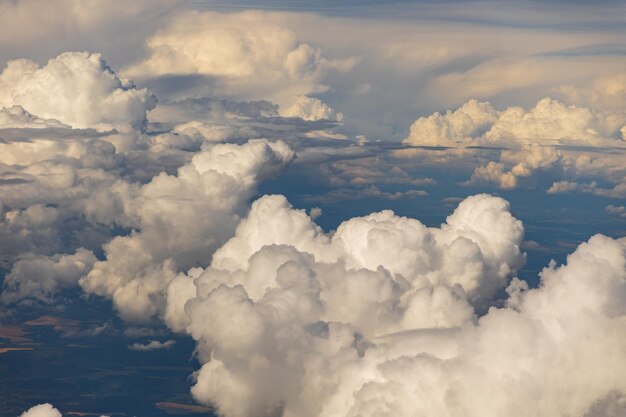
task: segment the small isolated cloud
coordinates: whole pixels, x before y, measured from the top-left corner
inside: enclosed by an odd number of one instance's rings
[[[626,194],[626,165],[624,155],[626,148],[626,113],[622,111],[605,111],[565,104],[546,97],[529,110],[518,107],[510,107],[502,111],[495,110],[490,103],[471,100],[456,110],[421,118],[414,122],[409,135],[403,142],[408,145],[449,147],[440,151],[449,158],[438,158],[448,164],[452,158],[478,165],[465,185],[492,184],[502,189],[512,189],[519,186],[522,179],[536,176],[544,172],[546,176],[558,177],[547,193],[552,194],[577,191],[608,197],[620,198]],[[593,179],[588,185],[578,184],[579,176]],[[595,178],[607,181],[610,185],[606,187],[599,187]]]
[[[290,106],[280,111],[281,116],[286,117],[296,117],[308,121],[327,120],[342,123],[344,117],[342,113],[337,112],[325,103],[318,99],[305,96],[298,96],[295,102]]]
[[[62,417],[61,413],[55,408],[51,404],[45,403],[47,404],[41,404],[33,407],[23,413],[22,413],[20,417]]]
[[[145,344],[137,343],[128,346],[129,350],[142,351],[150,351],[155,350],[168,349],[172,347],[176,342],[173,340],[168,340],[163,342],[152,340]]]
[[[605,209],[606,212],[615,215],[626,218],[626,206],[622,206],[608,205]]]
[[[623,182],[617,184],[612,187],[602,187],[595,181],[588,183],[582,183],[567,181],[558,181],[553,183],[546,193],[551,194],[563,194],[577,192],[592,194],[603,197],[612,198],[626,198],[626,177]]]
[[[62,417],[61,412],[54,407],[50,403],[43,404],[37,405],[22,413],[19,417]],[[108,417],[106,416],[99,416],[102,417]],[[78,412],[73,414],[79,414]]]
[[[511,189],[517,187],[520,178],[529,177],[539,171],[545,171],[560,165],[564,157],[561,152],[552,147],[545,147],[537,144],[533,144],[519,150],[505,150],[500,153],[500,162],[490,161],[486,164],[476,168],[467,184],[488,183],[492,183],[503,189]]]
[[[506,416],[548,415],[557,417],[599,415],[605,410],[623,410],[623,400],[612,393],[625,391],[626,360],[614,353],[626,348],[623,300],[626,290],[626,240],[597,235],[579,246],[563,266],[553,263],[543,270],[541,286],[534,289],[513,276],[524,261],[520,246],[537,250],[536,242],[524,242],[522,223],[512,217],[505,199],[480,194],[466,198],[440,228],[427,228],[418,221],[385,211],[347,220],[333,234],[325,234],[304,211],[292,208],[283,196],[265,196],[257,200],[230,240],[214,254],[211,266],[173,280],[168,301],[169,325],[194,337],[202,364],[191,392],[198,401],[214,406],[221,415],[237,417],[278,409],[285,415],[313,416],[446,415]],[[506,303],[477,318],[475,307],[483,296],[489,297],[508,283]],[[189,298],[180,298],[182,288]]]

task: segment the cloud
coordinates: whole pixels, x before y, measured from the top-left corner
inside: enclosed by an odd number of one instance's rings
[[[624,146],[625,142],[621,130],[626,123],[626,113],[604,113],[591,109],[573,106],[567,106],[560,102],[549,98],[543,98],[529,112],[520,107],[510,107],[503,111],[497,111],[487,102],[469,101],[454,112],[448,111],[444,116],[438,113],[418,119],[411,127],[411,131],[404,143],[415,145],[442,146],[502,146],[517,147],[535,143],[551,145]]]
[[[62,417],[62,415],[59,410],[58,410],[48,403],[42,404],[34,406],[29,409],[21,414],[20,417]],[[100,417],[105,417],[104,415]]]
[[[202,367],[197,373],[192,395],[227,417],[267,412],[271,415],[325,416],[424,415],[469,416],[588,415],[619,406],[610,396],[626,389],[622,376],[626,361],[616,354],[626,347],[623,300],[626,295],[626,242],[599,235],[580,245],[562,267],[553,263],[543,270],[541,286],[533,290],[516,278],[509,283],[506,304],[477,318],[473,302],[503,286],[523,261],[519,249],[523,236],[521,223],[512,217],[504,200],[481,194],[464,200],[441,228],[427,228],[414,219],[401,218],[387,211],[345,221],[332,236],[324,233],[303,211],[293,209],[282,196],[266,196],[255,202],[247,218],[242,221],[233,238],[215,253],[211,267],[176,277],[174,294],[187,287],[187,300],[176,298],[170,312],[184,316],[168,323],[178,331],[187,331],[197,342]]]
[[[410,129],[410,134],[404,141],[404,143],[416,145],[439,146],[456,146],[459,144],[466,144],[469,138],[477,137],[483,135],[494,123],[498,119],[497,111],[487,102],[479,102],[475,100],[471,100],[455,111],[447,111],[445,115],[439,113],[435,113],[431,116],[420,118],[413,123]]]
[[[346,221],[331,235],[325,234],[304,211],[293,209],[283,196],[264,196],[253,204],[248,217],[240,223],[233,238],[214,254],[211,267],[175,278],[169,290],[167,322],[175,330],[188,332],[197,340],[201,359],[204,363],[192,392],[199,401],[215,405],[221,413],[228,416],[250,415],[262,409],[285,415],[318,415],[319,407],[297,403],[316,389],[319,382],[308,381],[314,374],[326,375],[325,369],[307,369],[325,362],[342,351],[343,358],[350,362],[372,346],[373,339],[388,333],[431,328],[451,329],[475,320],[472,305],[492,296],[525,260],[519,250],[523,234],[522,224],[512,217],[504,200],[486,195],[478,195],[464,200],[441,228],[428,228],[416,220],[397,216],[389,210]],[[273,382],[258,387],[261,380]]]
[[[558,166],[563,162],[563,153],[552,147],[544,147],[537,144],[533,144],[523,149],[512,151],[506,150],[501,152],[500,157],[500,162],[491,161],[486,164],[475,169],[469,181],[464,184],[489,183],[493,183],[502,189],[512,189],[518,187],[518,179],[529,177],[539,171],[545,171]]]
[[[288,14],[257,11],[244,11],[235,13],[189,12],[177,15],[166,27],[148,40],[149,57],[124,72],[134,77],[188,76],[195,75],[208,78],[205,86],[212,84],[210,93],[242,98],[269,98],[279,103],[290,102],[294,96],[327,91],[329,87],[322,82],[328,73],[335,71],[349,71],[356,63],[351,59],[338,60],[326,58],[320,49],[309,44],[298,41],[296,33],[281,23]]]
[[[337,112],[319,99],[305,96],[298,96],[295,102],[290,106],[280,111],[281,115],[284,117],[297,117],[307,121],[326,120],[341,122],[343,121],[343,114]]]
[[[91,197],[93,205],[87,208],[99,217],[99,210],[116,212],[120,210],[114,204],[117,200],[132,222],[129,226],[141,229],[128,235],[117,236],[104,245],[106,260],[97,262],[92,270],[79,281],[85,292],[111,298],[120,315],[127,320],[146,321],[164,311],[163,299],[166,286],[176,275],[178,270],[186,270],[194,266],[206,265],[211,255],[232,233],[241,215],[245,214],[247,201],[254,193],[259,182],[275,174],[293,159],[294,153],[285,143],[254,140],[242,145],[226,144],[215,145],[195,154],[190,162],[179,169],[177,176],[160,173],[144,186],[107,190]]]
[[[50,60],[42,67],[32,61],[24,59],[9,61],[0,74],[0,106],[9,107],[17,105],[40,118],[53,119],[76,128],[94,128],[102,130],[131,128],[138,129],[144,125],[147,111],[155,107],[156,100],[147,89],[137,89],[132,82],[118,77],[102,58],[100,54],[66,52]]]
[[[563,194],[575,192],[574,191],[592,194],[599,196],[610,198],[616,198],[618,199],[626,197],[626,182],[624,182],[617,184],[611,188],[604,188],[598,185],[597,181],[593,181],[589,183],[582,183],[567,181],[558,181],[553,183],[546,193],[551,194]]]
[[[20,417],[62,417],[61,413],[55,408],[50,404],[41,404],[31,408],[23,413],[22,413]]]
[[[606,112],[589,108],[570,106],[549,98],[544,98],[528,111],[520,107],[510,107],[502,111],[495,110],[490,103],[471,100],[455,111],[448,111],[444,116],[438,113],[419,119],[413,123],[410,134],[403,142],[408,145],[421,146],[447,146],[442,151],[448,164],[453,159],[466,165],[475,165],[471,178],[462,184],[469,185],[491,183],[502,189],[512,189],[518,187],[522,179],[540,175],[558,177],[548,193],[567,192],[583,189],[598,195],[619,198],[623,193],[626,166],[623,159],[623,154],[626,144],[623,134],[626,121],[626,113],[619,111]],[[608,181],[612,187],[577,187],[573,185],[581,177]],[[444,161],[437,155],[431,153],[432,157]],[[466,152],[459,152],[459,148]]]
[[[605,207],[605,211],[608,213],[618,216],[626,218],[626,206],[621,206],[609,205]]]
[[[49,300],[61,287],[75,287],[81,277],[91,269],[96,261],[96,258],[91,251],[80,248],[74,255],[61,255],[47,256],[28,254],[22,255],[17,258],[10,273],[4,280],[5,289],[2,294],[2,301],[8,302],[29,297],[33,297],[43,301]]]
[[[155,350],[168,349],[173,346],[176,342],[173,340],[168,340],[164,342],[156,341],[153,340],[145,344],[135,343],[127,347],[131,350],[140,351],[150,351]]]

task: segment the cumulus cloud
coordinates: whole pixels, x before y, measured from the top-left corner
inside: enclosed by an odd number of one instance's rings
[[[553,263],[541,272],[542,284],[535,289],[515,278],[508,284],[506,304],[477,318],[475,303],[502,288],[524,260],[519,250],[523,235],[522,224],[511,216],[505,200],[481,194],[464,200],[441,228],[427,228],[416,220],[399,217],[388,211],[346,221],[331,235],[324,233],[303,211],[293,209],[282,196],[266,196],[255,202],[247,218],[242,221],[232,239],[216,252],[209,268],[176,277],[174,294],[188,294],[168,301],[169,323],[175,330],[188,332],[197,342],[202,365],[191,393],[200,401],[214,406],[227,417],[262,413],[279,416],[411,416],[415,415],[470,416],[530,415],[585,416],[619,407],[611,396],[626,389],[622,376],[626,363],[618,353],[626,347],[623,300],[626,293],[626,241],[598,235],[581,245],[561,267]]]
[[[98,215],[99,211],[118,201],[127,210],[131,226],[140,229],[129,235],[117,236],[105,245],[106,260],[97,262],[89,273],[79,281],[85,292],[112,298],[115,306],[125,319],[144,321],[162,312],[164,292],[167,285],[176,275],[178,269],[185,270],[191,267],[206,265],[213,251],[228,238],[245,212],[248,199],[253,195],[259,182],[277,172],[293,159],[294,155],[290,148],[282,142],[270,142],[263,140],[254,140],[243,145],[219,144],[195,154],[190,162],[179,169],[176,176],[161,173],[141,187],[104,190],[93,197],[93,214]]]
[[[76,128],[94,128],[104,130],[116,128],[141,128],[145,122],[147,112],[155,106],[156,100],[147,89],[137,89],[132,82],[118,77],[99,54],[66,52],[50,60],[42,67],[32,61],[24,59],[9,61],[0,74],[0,106],[9,107],[19,105],[28,112],[41,118],[53,119]]]
[[[522,179],[544,172],[552,172],[564,179],[555,182],[548,193],[569,192],[580,189],[599,195],[618,197],[622,195],[625,166],[622,153],[626,146],[624,131],[626,113],[619,111],[604,112],[596,109],[567,105],[549,98],[541,99],[532,109],[527,111],[520,107],[510,107],[502,111],[495,110],[490,103],[471,100],[455,111],[448,111],[444,116],[438,113],[418,119],[412,126],[409,136],[405,139],[404,144],[422,146],[445,146],[469,151],[463,154],[447,149],[446,154],[466,159],[466,163],[479,163],[469,180],[465,184],[491,183],[502,189],[516,188]],[[574,186],[577,178],[582,176],[589,178],[601,178],[614,185],[608,188]],[[480,151],[493,149],[492,156]]]
[[[605,211],[608,213],[622,217],[626,218],[626,206],[621,206],[609,205],[605,207]]]
[[[277,13],[257,11],[245,11],[236,13],[190,12],[178,15],[162,30],[147,41],[149,56],[143,61],[127,69],[126,73],[134,77],[183,76],[196,75],[206,77],[213,86],[211,93],[242,98],[269,98],[281,103],[292,101],[293,96],[328,91],[328,86],[323,83],[325,76],[331,71],[346,71],[352,68],[355,62],[351,59],[338,60],[325,57],[320,49],[307,43],[298,41],[296,33],[281,23],[288,15]]]
[[[137,343],[132,344],[127,347],[131,350],[140,351],[148,351],[157,350],[168,349],[173,346],[176,342],[173,340],[169,340],[162,342],[153,340],[145,344]]]
[[[490,103],[471,100],[455,111],[448,111],[444,116],[438,113],[418,119],[411,127],[410,135],[403,142],[414,145],[443,146],[508,146],[517,147],[535,143],[550,145],[624,146],[625,142],[621,130],[626,123],[626,113],[605,113],[584,107],[568,106],[558,101],[548,98],[543,98],[529,112],[520,107],[510,107],[502,111],[496,111]]]
[[[570,181],[557,181],[553,183],[546,193],[550,194],[563,194],[575,192],[579,192],[593,194],[599,196],[611,198],[626,198],[626,178],[624,182],[617,184],[612,187],[602,187],[595,181],[588,183],[582,183]]]
[[[325,103],[318,99],[305,96],[298,96],[296,100],[292,105],[281,110],[280,114],[285,117],[297,117],[307,121],[326,120],[341,122],[343,121],[343,114],[338,112],[337,112]]]
[[[523,226],[510,214],[507,202],[497,197],[479,195],[465,199],[440,228],[428,228],[417,220],[397,216],[389,210],[346,221],[332,234],[325,234],[304,211],[293,209],[283,196],[264,196],[253,204],[248,216],[238,226],[234,237],[215,253],[210,267],[176,277],[170,285],[166,321],[174,330],[187,332],[197,340],[201,360],[205,363],[196,376],[197,381],[191,392],[199,401],[213,404],[225,416],[245,416],[269,409],[269,415],[327,415],[322,410],[326,401],[343,403],[353,395],[340,389],[342,399],[331,400],[339,381],[330,376],[326,366],[353,370],[360,376],[371,371],[356,368],[359,358],[377,343],[376,339],[390,333],[436,328],[444,334],[475,320],[473,305],[480,305],[506,283],[525,260],[519,249],[523,236]],[[329,415],[344,414],[334,409]]]
[[[55,408],[51,404],[45,403],[47,404],[41,404],[33,407],[23,413],[22,413],[20,417],[62,417],[61,413]]]
[[[606,111],[622,112],[626,105],[626,74],[622,72],[621,73],[609,75],[595,79],[585,85],[579,86],[570,84],[561,86],[556,88],[554,91],[568,101],[584,106],[602,109]]]
[[[491,161],[484,165],[476,168],[470,179],[466,184],[487,183],[492,183],[503,189],[511,189],[517,187],[519,178],[529,177],[538,171],[544,171],[560,165],[564,158],[561,152],[552,147],[545,147],[537,144],[533,144],[523,149],[511,151],[507,150],[501,152],[499,162]]]

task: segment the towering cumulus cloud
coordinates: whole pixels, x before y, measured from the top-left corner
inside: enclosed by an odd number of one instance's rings
[[[166,320],[173,329],[190,333],[198,342],[200,357],[206,363],[197,374],[197,382],[192,391],[198,400],[216,405],[224,416],[273,415],[287,416],[346,415],[357,406],[354,402],[360,388],[379,372],[375,368],[385,359],[383,351],[391,348],[398,355],[421,347],[446,356],[454,352],[454,343],[445,346],[444,338],[452,338],[460,326],[471,326],[475,321],[474,306],[480,306],[510,279],[525,260],[519,249],[523,236],[523,225],[509,213],[508,202],[496,197],[477,195],[464,200],[441,228],[428,228],[417,220],[396,216],[391,210],[345,221],[332,236],[324,233],[304,211],[293,209],[283,196],[265,196],[254,203],[247,218],[240,223],[233,238],[215,253],[210,268],[192,271],[191,277],[180,275],[170,284]]]
[[[476,168],[467,184],[492,183],[503,189],[516,188],[521,178],[529,177],[540,171],[559,170],[566,174],[599,176],[610,182],[618,184],[614,190],[605,190],[607,195],[619,196],[624,179],[623,174],[624,165],[622,152],[626,150],[626,112],[613,110],[608,112],[589,108],[566,105],[554,99],[544,98],[528,111],[520,107],[511,107],[499,112],[488,102],[469,101],[455,111],[447,111],[444,115],[437,113],[417,119],[412,125],[409,136],[403,140],[405,144],[424,146],[471,147],[494,147],[503,148],[498,158],[487,162]],[[601,195],[603,191],[594,187],[583,187],[568,181],[570,191],[581,189]],[[550,192],[560,192],[565,188],[557,182]],[[590,160],[597,166],[604,166],[603,170],[591,168]],[[614,157],[607,152],[607,147],[620,156]],[[586,152],[576,152],[581,146]],[[616,164],[615,159],[622,161]]]
[[[212,92],[238,97],[257,98],[271,98],[281,102],[285,100],[290,101],[294,95],[320,92],[329,89],[322,81],[330,71],[348,71],[354,64],[353,59],[337,60],[326,58],[320,49],[297,39],[296,34],[284,24],[288,19],[297,18],[297,15],[256,11],[245,11],[238,13],[192,12],[179,15],[163,30],[148,40],[149,58],[128,69],[127,73],[134,77],[157,76],[184,76],[192,75],[205,76],[214,87]]]
[[[519,248],[524,230],[520,222],[512,217],[504,200],[484,194],[466,198],[440,228],[427,228],[416,220],[399,217],[387,211],[345,221],[332,236],[325,233],[302,211],[293,209],[283,196],[266,196],[255,202],[247,218],[240,223],[233,238],[215,253],[211,267],[176,277],[170,285],[166,318],[173,329],[188,332],[197,342],[202,365],[191,393],[201,402],[214,405],[224,417],[262,416],[380,416],[519,417],[531,415],[602,417],[617,415],[602,410],[624,410],[626,360],[622,353],[626,347],[626,308],[626,239],[616,240],[598,234],[580,246],[561,267],[552,264],[541,273],[542,284],[532,291],[525,282],[513,278],[508,286],[506,304],[477,318],[474,308],[504,285],[524,260]]]
[[[43,67],[30,60],[23,59],[10,61],[0,74],[0,107],[20,106],[28,112],[42,118],[53,119],[76,128],[93,128],[106,130],[116,128],[139,128],[145,123],[146,112],[154,108],[156,101],[147,89],[137,89],[130,81],[118,78],[99,54],[66,52],[52,59]]]
[[[117,236],[105,245],[106,260],[97,262],[92,270],[79,283],[85,291],[112,298],[116,307],[124,319],[145,321],[161,311],[165,287],[179,268],[186,270],[191,267],[206,265],[213,251],[231,235],[239,220],[239,216],[245,213],[247,201],[255,191],[259,181],[275,173],[293,158],[293,151],[282,142],[270,142],[263,140],[253,140],[243,145],[225,144],[216,145],[196,154],[190,162],[179,169],[177,177],[161,173],[141,187],[133,185],[104,190],[94,195],[87,211],[96,217],[106,217],[108,212],[121,211],[126,214],[127,226],[138,230],[127,236]]]

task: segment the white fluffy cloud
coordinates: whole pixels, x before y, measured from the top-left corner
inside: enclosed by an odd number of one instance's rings
[[[567,106],[560,102],[549,98],[541,99],[531,110],[527,111],[520,107],[510,107],[503,111],[496,111],[490,103],[471,100],[455,111],[448,111],[444,116],[438,113],[418,119],[411,127],[410,135],[403,142],[414,145],[441,146],[506,146],[517,147],[535,143],[549,145],[626,146],[621,130],[626,124],[626,113],[604,113],[584,107]]]
[[[173,340],[169,340],[162,342],[153,340],[145,344],[135,343],[127,347],[131,350],[140,351],[148,351],[157,350],[168,349],[173,346],[176,342]]]
[[[271,98],[281,104],[292,101],[293,96],[326,91],[329,87],[322,83],[326,75],[333,71],[347,71],[355,65],[353,59],[337,60],[326,58],[320,49],[297,39],[296,33],[281,22],[288,17],[284,14],[258,11],[245,11],[236,13],[191,12],[178,15],[162,30],[148,40],[149,57],[125,71],[133,77],[153,77],[173,75],[195,75],[206,76],[214,86],[211,92],[234,97],[261,98]]]
[[[483,135],[494,123],[498,118],[498,112],[487,102],[479,102],[475,100],[470,100],[458,109],[454,111],[448,111],[443,115],[439,113],[417,119],[411,126],[409,135],[403,142],[414,145],[437,146],[457,146],[461,144],[467,144],[472,139]]]
[[[476,168],[467,184],[486,183],[491,183],[495,184],[502,189],[512,189],[518,186],[519,178],[529,177],[538,171],[547,170],[552,168],[561,164],[564,158],[563,153],[557,150],[553,147],[545,147],[535,143],[527,147],[520,150],[506,150],[501,152],[500,157],[500,162],[491,161],[484,165]]]
[[[593,191],[596,195],[620,196],[626,166],[621,152],[626,148],[626,113],[620,111],[604,112],[584,107],[568,106],[556,100],[544,98],[528,111],[520,107],[510,107],[502,111],[495,110],[490,103],[471,100],[455,111],[448,111],[444,116],[438,113],[419,119],[413,123],[409,136],[404,140],[405,144],[421,146],[447,146],[455,148],[473,147],[495,147],[502,148],[495,157],[491,156],[486,159],[477,153],[466,153],[467,160],[481,163],[475,168],[471,178],[465,184],[491,183],[503,189],[512,189],[519,185],[520,179],[532,176],[540,172],[557,171],[568,179],[556,183],[548,192],[553,193],[578,189],[572,180],[581,175],[603,178],[617,185],[612,189],[597,189]]]
[[[291,161],[294,155],[290,148],[282,142],[255,140],[242,145],[224,144],[215,145],[194,155],[191,162],[180,168],[176,177],[162,173],[141,187],[105,190],[93,196],[93,215],[98,216],[100,210],[107,210],[110,205],[120,204],[122,211],[127,212],[131,227],[139,229],[130,235],[116,237],[105,245],[106,260],[97,262],[89,273],[79,283],[86,292],[109,297],[125,319],[144,321],[162,312],[164,291],[169,281],[174,278],[178,269],[185,270],[194,266],[206,265],[213,251],[230,236],[239,220],[239,216],[245,213],[247,201],[253,194],[259,181],[274,174]],[[113,212],[121,210],[111,207]]]
[[[61,413],[55,408],[51,404],[45,403],[47,404],[41,404],[33,407],[23,413],[22,413],[20,417],[62,417]]]
[[[132,82],[118,77],[102,58],[100,54],[66,52],[52,59],[43,68],[32,61],[24,59],[9,61],[0,74],[0,106],[7,107],[18,105],[30,113],[40,118],[53,119],[76,128],[114,129],[141,128],[146,121],[146,112],[154,108],[156,100],[147,89],[137,89]]]
[[[298,96],[295,102],[290,106],[280,111],[281,116],[286,117],[297,117],[309,121],[326,120],[339,122],[343,122],[343,114],[338,112],[337,112],[325,103],[318,99],[305,96]]]
[[[82,248],[72,255],[55,255],[50,257],[46,256],[29,254],[22,255],[16,260],[10,273],[4,280],[5,289],[1,296],[5,302],[29,297],[34,297],[44,301],[48,299],[61,287],[73,287],[77,285],[79,278],[86,274],[96,262],[96,258],[91,251]]]
[[[169,286],[166,320],[173,329],[190,333],[198,342],[200,357],[206,363],[199,372],[192,392],[199,401],[213,403],[225,416],[244,416],[271,409],[270,415],[325,415],[314,403],[328,401],[334,389],[330,382],[310,379],[326,375],[327,360],[347,360],[346,373],[362,353],[376,344],[375,339],[386,334],[436,328],[449,330],[474,321],[474,305],[480,305],[505,284],[525,260],[519,248],[523,238],[523,226],[510,213],[508,203],[499,198],[479,194],[466,199],[440,228],[428,228],[417,220],[397,216],[389,210],[346,221],[331,235],[324,233],[304,211],[293,209],[283,196],[265,196],[254,203],[247,218],[240,223],[233,238],[214,254],[211,267],[176,277]]]
[[[524,260],[518,249],[523,236],[521,223],[512,217],[504,200],[481,194],[464,200],[441,228],[427,228],[416,220],[398,217],[387,211],[345,221],[332,236],[325,233],[301,210],[294,210],[282,196],[266,196],[255,202],[247,218],[239,225],[234,237],[215,253],[211,267],[172,280],[167,319],[174,329],[188,332],[198,343],[200,358],[203,362],[192,391],[197,400],[214,405],[226,417],[262,414],[281,416],[398,416],[435,415],[455,417],[548,415],[557,417],[599,415],[597,410],[620,408],[620,395],[626,388],[623,378],[626,362],[620,353],[626,346],[623,300],[626,295],[626,242],[598,235],[580,246],[563,267],[552,264],[542,272],[542,286],[531,291],[526,283],[513,278],[509,286],[507,303],[477,319],[472,303],[502,287]]]

